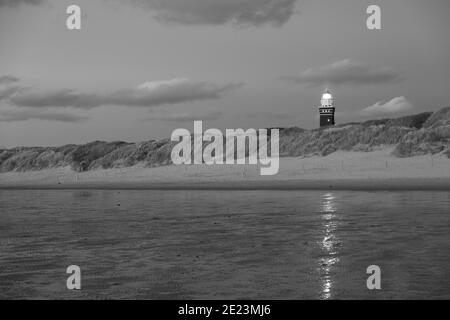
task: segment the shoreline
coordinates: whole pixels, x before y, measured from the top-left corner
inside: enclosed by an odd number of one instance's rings
[[[373,191],[378,190],[450,190],[450,159],[443,157],[418,156],[411,158],[397,158],[392,156],[390,147],[373,152],[337,152],[325,157],[297,158],[281,158],[278,175],[271,176],[260,176],[258,166],[250,165],[189,165],[154,167],[147,167],[142,163],[131,167],[95,170],[84,172],[77,172],[68,167],[62,167],[33,171],[0,173],[0,190],[12,189],[25,190],[40,189],[57,190],[61,189],[134,190],[357,190]]]
[[[122,183],[112,182],[91,182],[55,184],[56,183],[37,183],[33,184],[29,183],[12,183],[4,184],[0,183],[0,190],[174,190],[200,190],[204,191],[211,190],[219,191],[266,190],[282,191],[297,190],[341,190],[366,191],[450,191],[450,178],[396,178],[392,179],[352,179],[330,180],[285,180],[263,181],[238,181],[194,182],[126,182]]]

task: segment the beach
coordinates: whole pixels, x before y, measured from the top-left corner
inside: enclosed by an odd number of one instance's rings
[[[37,171],[4,173],[0,175],[0,205],[2,209],[0,232],[1,255],[0,298],[25,299],[336,299],[448,299],[449,274],[448,263],[450,183],[449,159],[442,156],[422,156],[396,159],[386,148],[373,152],[337,152],[325,157],[295,158],[280,158],[280,172],[275,176],[260,176],[257,165],[189,165],[147,168],[142,164],[131,167],[77,172],[68,167]],[[383,270],[382,291],[369,291],[366,286],[366,267],[377,264]],[[66,267],[76,265],[82,269],[82,290],[66,290]]]
[[[258,165],[172,165],[157,167],[146,167],[142,164],[123,168],[101,169],[84,172],[77,172],[68,167],[22,172],[8,172],[0,174],[0,188],[7,189],[14,188],[87,189],[237,189],[321,189],[366,190],[450,190],[450,159],[443,155],[428,155],[405,158],[399,158],[391,155],[392,148],[383,148],[372,152],[351,152],[339,151],[324,157],[315,156],[306,158],[280,158],[280,168],[278,174],[271,176],[261,176]]]

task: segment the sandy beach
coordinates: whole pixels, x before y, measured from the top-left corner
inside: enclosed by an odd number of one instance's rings
[[[141,164],[125,168],[95,170],[81,173],[66,167],[27,172],[9,172],[0,174],[0,188],[7,189],[13,188],[88,189],[276,189],[325,189],[329,188],[355,190],[403,189],[414,190],[450,190],[450,159],[444,156],[419,156],[408,158],[398,158],[391,155],[391,147],[373,152],[337,152],[325,157],[293,158],[280,158],[280,171],[275,176],[260,176],[258,165],[194,165],[168,166],[149,168]]]

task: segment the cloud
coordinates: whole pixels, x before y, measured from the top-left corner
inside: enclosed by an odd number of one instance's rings
[[[345,59],[325,66],[307,69],[298,76],[283,77],[283,79],[291,82],[313,86],[320,86],[327,85],[336,87],[342,85],[358,85],[375,84],[391,82],[399,80],[400,78],[399,74],[389,68],[381,67],[374,67],[361,62],[353,61],[349,59]]]
[[[33,110],[10,110],[6,111],[0,111],[0,122],[13,122],[30,120],[34,119],[41,120],[55,121],[64,122],[80,122],[88,119],[89,118],[66,113],[50,112],[44,112]]]
[[[69,107],[89,109],[101,105],[101,99],[93,94],[87,94],[79,93],[71,89],[64,89],[56,91],[40,93],[42,92],[31,92],[27,91],[19,94],[15,94],[10,97],[11,104],[22,107]]]
[[[21,4],[38,5],[44,2],[42,1],[44,0],[0,0],[0,7],[6,6],[11,7],[17,6]]]
[[[214,120],[218,119],[222,116],[222,112],[218,111],[211,111],[213,112],[193,113],[184,112],[166,113],[156,113],[145,119],[146,121],[150,121],[155,120],[166,122],[190,122],[198,120]]]
[[[0,76],[0,101],[1,101],[9,97],[19,90],[21,88],[16,84],[19,80],[18,78],[11,76],[7,75],[5,76]]]
[[[242,83],[231,83],[220,85],[211,83],[204,81],[197,81],[181,78],[163,81],[146,82],[135,88],[123,89],[107,94],[82,93],[71,89],[65,89],[48,92],[32,92],[23,90],[9,96],[9,102],[13,105],[23,107],[70,107],[84,109],[89,109],[105,105],[129,106],[140,107],[153,107],[205,100],[214,100],[219,99],[225,94],[242,86]]]
[[[9,75],[4,75],[6,76],[0,76],[0,85],[6,85],[20,81],[19,80],[19,79],[13,76]]]
[[[296,0],[163,0],[135,0],[131,2],[137,4],[152,11],[156,19],[162,22],[169,23],[197,25],[220,25],[229,23],[238,25],[249,26],[256,26],[266,24],[271,24],[276,26],[280,26],[287,22],[294,12]]]
[[[18,91],[20,89],[17,87],[13,86],[11,87],[3,87],[5,88],[0,87],[0,102],[8,98]]]
[[[396,97],[389,101],[380,101],[371,106],[370,106],[360,111],[364,115],[370,116],[375,115],[392,114],[410,110],[414,108],[412,104],[403,96],[399,96],[401,97]]]
[[[263,110],[256,110],[254,111],[250,111],[242,112],[235,114],[235,117],[239,119],[244,119],[263,121],[285,121],[292,120],[296,118],[296,115],[292,115],[291,113],[283,112],[275,112]]]

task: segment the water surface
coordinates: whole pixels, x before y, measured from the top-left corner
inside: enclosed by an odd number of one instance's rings
[[[450,298],[450,192],[445,192],[265,191],[140,191],[24,190],[0,190],[0,298],[58,298],[229,299],[333,299]],[[82,291],[69,291],[66,287],[66,268],[74,263],[82,269]],[[371,291],[366,288],[366,267],[377,264],[381,269],[382,290]]]

